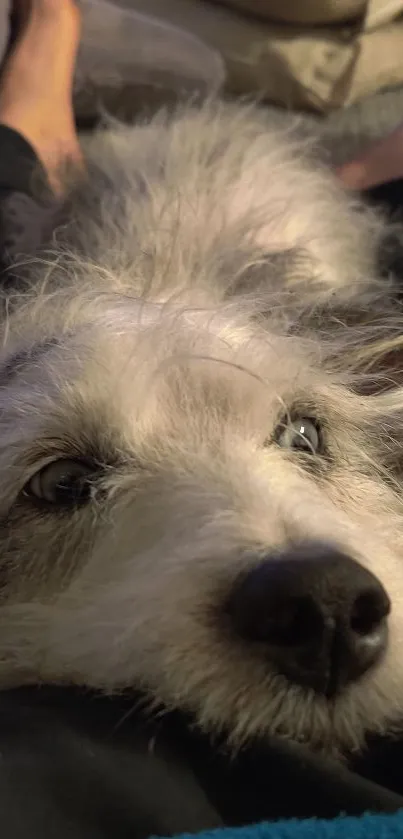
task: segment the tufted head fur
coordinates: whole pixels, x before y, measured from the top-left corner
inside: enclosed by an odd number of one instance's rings
[[[165,706],[187,709],[209,731],[224,730],[235,745],[254,735],[278,734],[336,751],[360,747],[367,733],[397,725],[403,706],[403,544],[402,442],[403,396],[398,364],[402,329],[391,280],[377,277],[377,254],[385,231],[383,221],[345,194],[296,130],[268,125],[256,109],[212,105],[130,128],[115,127],[96,136],[87,147],[88,177],[69,192],[66,223],[57,231],[48,252],[26,267],[27,289],[5,299],[0,362],[0,687],[39,681],[82,684],[110,692],[134,686]],[[239,574],[261,555],[311,540],[339,547],[378,576],[392,600],[388,651],[379,665],[331,701],[286,681],[258,647],[240,641],[223,621],[223,604]],[[277,430],[306,417],[313,419],[324,443],[320,452],[280,447]]]

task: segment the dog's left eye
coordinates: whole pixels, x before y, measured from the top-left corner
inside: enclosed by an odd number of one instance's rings
[[[278,445],[284,448],[297,450],[305,453],[312,454],[320,453],[322,446],[322,437],[319,425],[316,421],[308,417],[298,417],[281,423],[276,432],[275,439]]]
[[[87,464],[78,460],[60,459],[42,468],[32,477],[24,489],[24,494],[40,501],[59,506],[75,506],[87,501],[91,492],[91,479],[95,471]]]

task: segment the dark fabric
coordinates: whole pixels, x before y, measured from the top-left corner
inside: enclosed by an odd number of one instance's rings
[[[45,173],[32,147],[22,135],[8,127],[0,124],[0,284],[3,289],[18,282],[18,261],[33,255],[50,234],[54,225],[58,205],[50,190]],[[12,271],[9,266],[16,266]]]
[[[383,207],[385,209],[391,214],[401,214],[403,210],[403,179],[398,179],[382,184],[372,188],[365,193],[367,198],[373,203]]]
[[[265,745],[253,745],[232,758],[218,742],[211,743],[194,729],[189,721],[177,714],[159,714],[153,720],[143,710],[138,696],[110,699],[76,691],[40,688],[19,690],[0,694],[0,815],[1,835],[10,839],[144,839],[154,835],[170,835],[226,825],[231,826],[289,817],[334,817],[341,813],[360,814],[365,811],[394,812],[403,807],[403,778],[400,770],[403,754],[403,744],[373,744],[373,757],[367,755],[350,768],[312,755],[303,747],[275,741]],[[365,779],[365,774],[376,775],[376,783]],[[395,793],[386,787],[392,776]]]
[[[45,182],[45,175],[34,150],[28,141],[18,132],[0,123],[0,192],[21,192],[30,195],[32,194],[34,177],[38,181],[38,173],[40,171]]]

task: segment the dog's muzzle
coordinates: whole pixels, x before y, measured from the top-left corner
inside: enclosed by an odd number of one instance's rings
[[[228,603],[228,612],[233,627],[243,640],[259,646],[276,669],[291,681],[330,697],[340,692],[345,686],[359,678],[378,663],[386,649],[388,634],[387,618],[391,607],[388,595],[376,577],[354,560],[332,547],[315,544],[304,544],[283,553],[266,557],[236,582]]]

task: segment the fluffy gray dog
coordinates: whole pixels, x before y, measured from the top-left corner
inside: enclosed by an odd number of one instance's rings
[[[132,687],[143,689],[152,703],[189,710],[206,731],[223,731],[235,747],[251,736],[277,734],[338,753],[360,747],[367,732],[398,726],[403,704],[403,545],[402,428],[403,392],[398,370],[402,333],[392,281],[378,278],[377,256],[386,232],[384,222],[347,195],[293,127],[270,127],[258,110],[224,104],[155,117],[149,124],[100,132],[88,146],[88,177],[69,193],[67,222],[56,232],[51,249],[28,268],[30,288],[8,300],[2,328],[0,436],[1,597],[0,616],[0,686],[42,681],[80,684],[111,692]]]

